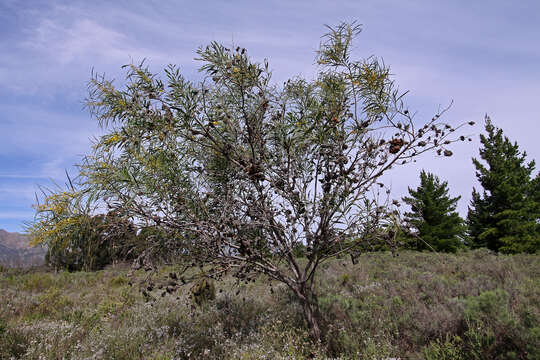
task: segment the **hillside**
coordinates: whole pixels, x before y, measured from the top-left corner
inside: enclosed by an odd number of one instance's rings
[[[10,267],[24,267],[42,265],[44,261],[44,257],[46,250],[40,247],[33,248],[29,246],[26,235],[14,232],[13,233],[0,229],[0,265]]]
[[[15,232],[7,232],[6,230],[0,229],[0,244],[12,249],[29,249],[30,247],[28,243],[28,240],[26,235]]]
[[[55,273],[32,270],[8,270],[0,275],[0,302],[0,343],[0,358],[41,359],[239,359],[386,359],[540,359],[540,257],[536,255],[497,256],[487,251],[479,250],[455,255],[412,252],[403,252],[395,259],[390,253],[371,253],[363,255],[355,266],[346,258],[326,264],[317,281],[320,305],[325,319],[326,341],[323,345],[310,343],[299,305],[282,285],[263,278],[236,286],[230,277],[216,284],[216,298],[197,307],[190,297],[190,284],[174,295],[169,295],[159,287],[168,280],[166,275],[180,267],[163,267],[146,282],[142,280],[151,274],[140,270],[128,279],[128,265],[91,273]]]

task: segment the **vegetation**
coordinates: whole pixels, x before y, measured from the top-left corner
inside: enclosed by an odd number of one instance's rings
[[[178,245],[193,266],[211,266],[206,276],[218,278],[229,272],[242,281],[251,281],[258,273],[285,284],[300,302],[314,339],[321,339],[324,331],[314,284],[317,272],[324,262],[338,255],[352,252],[366,240],[373,238],[391,210],[381,205],[371,191],[380,176],[393,167],[411,162],[428,149],[450,157],[449,143],[458,140],[451,125],[441,121],[443,110],[421,124],[415,121],[383,62],[375,58],[351,60],[351,43],[361,29],[353,24],[340,24],[325,35],[317,56],[318,74],[315,80],[293,79],[278,87],[272,84],[269,65],[252,62],[243,48],[232,50],[215,42],[197,52],[206,78],[198,84],[187,81],[173,65],[165,70],[166,83],[142,66],[128,65],[126,85],[118,89],[110,80],[97,76],[91,79],[88,106],[106,132],[97,142],[81,167],[84,184],[105,201],[111,209],[118,210],[139,222],[158,226],[183,236]],[[306,263],[299,263],[294,255],[299,243],[306,246]]]
[[[423,250],[428,249],[436,251],[450,252],[454,252],[463,247],[463,238],[465,229],[464,222],[456,211],[457,203],[460,197],[451,198],[448,194],[447,182],[441,182],[438,177],[431,173],[426,173],[423,169],[420,175],[421,184],[416,190],[409,188],[410,197],[404,197],[403,201],[411,207],[411,211],[405,214],[405,221],[415,232],[415,236],[411,241],[411,246],[417,250]]]
[[[118,212],[111,211],[105,215],[92,215],[95,211],[95,199],[85,197],[84,192],[76,191],[72,187],[70,191],[49,192],[41,204],[36,204],[36,220],[26,226],[32,245],[47,245],[45,260],[47,264],[57,269],[73,270],[98,270],[115,261],[134,258],[136,254],[136,233],[133,224]]]
[[[450,158],[449,144],[466,138],[455,133],[456,127],[442,121],[445,108],[426,121],[417,122],[383,62],[375,58],[351,60],[351,43],[360,30],[355,24],[340,24],[325,35],[317,55],[318,73],[313,82],[295,77],[281,86],[272,85],[269,64],[253,62],[242,47],[231,50],[215,42],[197,52],[205,78],[198,84],[187,81],[173,65],[165,70],[166,81],[142,65],[128,65],[126,82],[121,88],[99,75],[92,76],[87,105],[105,131],[79,166],[81,174],[67,191],[45,192],[43,202],[36,204],[36,220],[27,226],[33,243],[47,245],[47,262],[58,270],[84,270],[76,273],[2,269],[0,301],[7,306],[0,308],[0,356],[10,358],[197,359],[319,358],[534,359],[540,358],[539,293],[538,257],[534,255],[497,256],[485,249],[463,253],[464,223],[455,210],[460,197],[450,198],[447,183],[422,170],[420,186],[402,200],[412,208],[404,217],[415,238],[413,249],[455,253],[394,252],[396,243],[405,236],[399,214],[381,195],[385,186],[378,181],[390,168],[416,161],[417,156],[429,150]],[[525,157],[487,118],[480,155],[489,167],[473,159],[484,194],[474,191],[467,222],[472,246],[510,253],[538,251],[540,240],[540,177],[531,178],[535,162],[524,165]],[[134,260],[130,270],[116,263],[128,259]]]
[[[476,175],[484,190],[482,194],[474,189],[468,215],[469,232],[472,247],[486,247],[492,250],[508,253],[528,252],[533,253],[540,249],[540,213],[539,190],[540,176],[531,179],[535,166],[535,161],[525,163],[527,153],[520,153],[517,143],[511,143],[500,128],[496,128],[487,116],[484,127],[488,135],[479,135],[483,147],[480,151],[480,157],[487,163],[487,167],[477,159],[472,159],[477,171]]]
[[[196,305],[190,287],[181,287],[174,296],[159,296],[170,280],[169,273],[179,272],[179,267],[162,267],[150,280],[154,290],[148,290],[147,273],[142,268],[126,278],[129,269],[119,266],[95,272],[52,273],[41,270],[8,270],[0,275],[0,358],[39,359],[212,359],[304,359],[309,358],[374,359],[395,358],[410,359],[540,359],[540,263],[537,255],[495,255],[485,249],[455,254],[444,254],[403,251],[397,259],[388,252],[361,254],[356,265],[345,259],[336,259],[325,263],[316,283],[324,325],[329,331],[324,343],[312,342],[307,330],[301,303],[282,283],[259,276],[254,282],[235,284],[237,279],[228,275],[215,284],[215,299],[209,296],[201,306]],[[143,287],[155,300],[145,298],[139,287]]]

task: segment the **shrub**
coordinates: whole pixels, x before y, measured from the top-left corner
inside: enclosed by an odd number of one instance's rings
[[[51,274],[43,273],[35,273],[33,274],[29,274],[25,275],[22,281],[21,288],[25,290],[32,291],[42,291],[49,288],[54,285],[54,280]]]
[[[127,284],[127,281],[125,277],[121,276],[116,276],[110,280],[109,285],[112,287],[119,287],[123,286]]]
[[[37,300],[37,304],[35,309],[32,313],[32,317],[40,318],[49,317],[57,317],[62,313],[64,309],[72,305],[72,301],[67,297],[63,295],[61,290],[54,286],[38,296]]]
[[[201,306],[215,299],[216,295],[216,292],[214,284],[212,280],[207,278],[203,278],[195,283],[191,290],[191,295],[194,302],[199,306]]]
[[[463,340],[457,335],[452,337],[447,335],[443,343],[440,339],[433,341],[428,345],[424,348],[423,353],[425,360],[457,360],[466,359],[465,355],[462,349]]]
[[[0,359],[7,359],[18,358],[26,352],[26,348],[28,344],[28,341],[22,332],[11,328],[1,317],[0,320]]]
[[[476,297],[471,297],[466,300],[465,317],[467,328],[465,335],[467,342],[466,347],[472,358],[477,359],[516,359],[525,356],[526,352],[528,336],[528,331],[519,324],[518,319],[514,314],[509,311],[509,301],[510,297],[508,293],[501,289],[497,289],[483,292]]]

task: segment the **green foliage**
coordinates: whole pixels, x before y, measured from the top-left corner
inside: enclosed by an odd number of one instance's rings
[[[111,211],[106,214],[95,215],[98,207],[96,197],[92,195],[88,195],[86,191],[76,191],[74,186],[70,179],[70,191],[57,191],[43,190],[44,197],[42,202],[34,205],[36,212],[35,219],[26,225],[26,230],[29,235],[31,244],[36,245],[44,245],[48,248],[45,259],[47,264],[57,269],[76,270],[96,270],[100,269],[116,260],[132,258],[137,254],[134,250],[136,237],[134,225],[120,212]]]
[[[173,230],[160,226],[155,225],[151,226],[145,226],[140,229],[135,239],[135,245],[132,251],[135,254],[144,254],[145,258],[150,259],[155,263],[180,263],[183,257],[187,255],[183,246],[185,239],[183,235],[178,231]]]
[[[303,243],[299,243],[295,245],[293,249],[293,255],[297,258],[301,258],[306,257],[307,252],[307,248]]]
[[[116,260],[122,260],[134,257],[133,247],[136,234],[133,226],[130,222],[111,213],[106,215],[97,215],[93,216],[83,215],[71,218],[72,222],[68,233],[63,234],[64,238],[60,241],[51,242],[46,255],[46,260],[48,264],[58,269],[66,269],[70,271],[81,270],[91,271],[100,269]]]
[[[35,321],[47,318],[51,318],[58,319],[65,315],[66,311],[72,305],[72,301],[68,297],[63,294],[62,290],[54,286],[52,286],[37,296],[34,303],[29,307],[29,311],[26,315],[26,320]]]
[[[431,173],[426,173],[423,169],[420,175],[421,184],[416,190],[409,188],[410,197],[404,197],[403,201],[411,206],[411,212],[405,213],[405,220],[416,232],[416,236],[420,239],[413,239],[409,241],[409,246],[413,246],[416,250],[433,249],[437,251],[450,252],[454,252],[463,246],[462,238],[464,234],[465,227],[463,221],[455,210],[460,197],[453,198],[449,197],[448,192],[447,182],[441,182],[438,177]]]
[[[36,273],[34,274],[29,274],[23,278],[20,285],[23,290],[32,291],[41,291],[44,289],[50,288],[54,283],[53,277],[51,274],[41,273]]]
[[[456,335],[452,337],[447,335],[444,341],[437,339],[423,349],[424,360],[463,360],[467,359],[467,358],[462,347],[463,342],[461,338]]]
[[[465,321],[467,325],[467,331],[463,334],[466,340],[465,347],[471,359],[518,359],[529,353],[531,359],[540,356],[538,349],[540,338],[535,332],[538,328],[524,326],[523,320],[510,313],[509,308],[510,295],[505,290],[497,289],[483,292],[478,296],[466,298]]]
[[[486,116],[485,128],[487,135],[481,134],[480,139],[483,146],[480,150],[480,156],[486,165],[476,159],[472,159],[476,169],[476,175],[483,188],[482,194],[473,188],[471,204],[468,215],[468,225],[473,247],[486,247],[492,250],[508,253],[516,253],[523,252],[534,253],[540,249],[540,220],[539,177],[531,178],[535,165],[534,161],[525,164],[526,152],[520,153],[517,143],[511,143],[500,128],[496,128]]]

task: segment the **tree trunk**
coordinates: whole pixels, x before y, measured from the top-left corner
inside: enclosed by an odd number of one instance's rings
[[[312,309],[314,308],[313,304],[307,303],[309,302],[305,302],[301,305],[303,305],[303,309],[304,315],[307,321],[310,328],[310,334],[313,340],[313,341],[317,342],[321,340],[321,330],[319,324],[319,313],[318,309]],[[315,306],[318,308],[318,305]]]
[[[313,292],[308,286],[309,285],[304,284],[304,286],[296,289],[294,289],[301,302],[305,320],[306,320],[310,329],[310,334],[314,342],[318,342],[322,340],[321,321],[321,315],[319,309],[318,300],[316,296]]]

